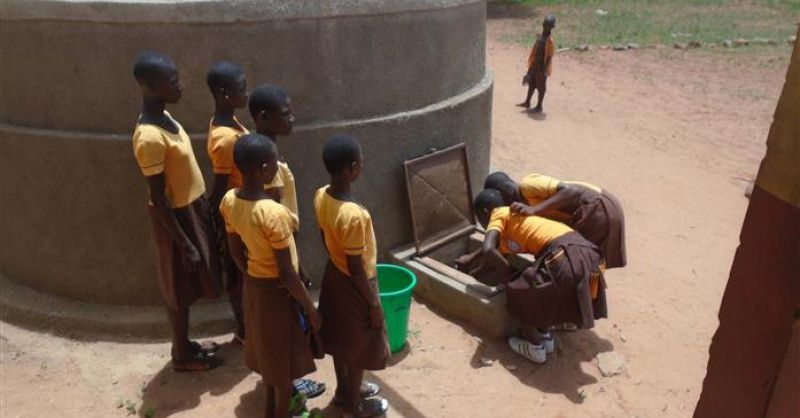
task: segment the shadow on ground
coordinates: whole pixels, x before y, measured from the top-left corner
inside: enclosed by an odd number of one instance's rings
[[[505,338],[483,341],[476,350],[471,361],[471,365],[476,368],[483,367],[482,362],[488,360],[499,364],[523,383],[545,393],[562,394],[574,403],[583,403],[583,398],[581,392],[582,387],[596,383],[598,379],[582,370],[582,364],[592,362],[599,353],[613,351],[613,344],[590,330],[580,330],[573,332],[554,332],[556,343],[555,352],[549,355],[546,363],[542,365],[535,364],[514,353],[509,347]]]
[[[213,370],[205,372],[173,372],[171,362],[166,363],[164,367],[148,382],[144,389],[142,405],[140,409],[142,416],[149,416],[153,418],[165,418],[179,412],[193,409],[200,405],[202,395],[207,393],[213,396],[221,396],[227,393],[246,377],[251,372],[243,363],[241,348],[226,344],[222,344],[217,354],[224,362],[221,366]],[[261,416],[256,413],[246,416]]]
[[[381,396],[389,400],[390,406],[390,415],[393,411],[407,418],[427,418],[424,414],[414,406],[413,401],[406,398],[397,391],[389,384],[374,373],[367,371],[365,375],[365,380],[376,383],[381,387]],[[259,381],[252,390],[240,396],[240,402],[234,411],[236,418],[248,418],[261,416],[264,406],[264,392],[263,384]],[[337,418],[341,416],[341,409],[331,403],[323,405],[316,400],[308,400],[309,409],[319,408],[325,418]],[[391,367],[403,361],[411,352],[411,348],[408,343],[404,348],[389,359],[387,367]],[[328,390],[333,392],[336,388],[336,381],[325,382]],[[318,365],[322,362],[333,360],[327,355],[325,359],[316,361]]]
[[[548,119],[547,118],[547,113],[543,111],[539,112],[535,112],[528,110],[522,110],[521,113],[525,114],[531,119],[540,121]]]

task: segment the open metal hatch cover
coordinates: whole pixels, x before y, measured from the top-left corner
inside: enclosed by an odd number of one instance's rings
[[[461,143],[454,146],[427,154],[421,157],[406,161],[404,164],[414,237],[418,254],[423,254],[449,242],[453,239],[473,232],[475,227],[469,171],[465,144]]]

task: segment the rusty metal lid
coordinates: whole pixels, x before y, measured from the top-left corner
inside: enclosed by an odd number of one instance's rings
[[[404,164],[414,238],[418,254],[423,254],[458,237],[471,233],[475,228],[475,220],[472,204],[472,196],[465,143],[461,143],[446,149],[435,151],[420,157],[406,161]]]

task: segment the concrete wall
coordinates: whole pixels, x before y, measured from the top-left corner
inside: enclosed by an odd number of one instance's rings
[[[131,74],[131,63],[140,50],[153,49],[170,54],[179,66],[185,93],[180,105],[169,109],[193,135],[195,152],[206,176],[210,173],[205,150],[205,132],[213,107],[203,79],[211,62],[229,58],[247,69],[250,87],[267,81],[285,86],[293,98],[298,119],[295,134],[279,143],[297,178],[303,228],[299,239],[301,255],[313,274],[320,274],[324,258],[311,207],[312,192],[327,181],[319,152],[324,139],[332,133],[351,133],[363,142],[367,174],[358,185],[357,195],[373,213],[381,253],[412,238],[401,162],[434,147],[444,147],[460,141],[467,141],[474,185],[488,172],[492,78],[485,68],[485,2],[472,0],[404,1],[220,1],[136,2],[32,1],[8,0],[0,4],[0,192],[0,233],[6,242],[0,248],[0,274],[38,290],[87,301],[116,304],[159,304],[152,244],[145,210],[146,186],[131,154],[130,133],[138,112],[139,95]],[[249,124],[249,117],[244,111],[239,116]]]

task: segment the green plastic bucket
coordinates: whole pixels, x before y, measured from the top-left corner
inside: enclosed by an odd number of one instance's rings
[[[399,266],[387,264],[378,264],[377,269],[377,275],[381,302],[384,313],[391,353],[395,353],[403,349],[406,343],[412,293],[417,283],[416,275],[411,271]]]

